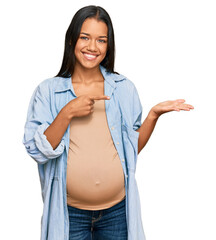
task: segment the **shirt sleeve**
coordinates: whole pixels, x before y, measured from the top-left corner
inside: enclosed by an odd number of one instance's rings
[[[132,85],[134,85],[133,92],[133,129],[136,130],[142,125],[142,113],[143,109],[139,96],[138,92],[134,84]]]
[[[65,146],[64,136],[55,150],[54,150],[44,134],[45,131],[50,125],[53,122],[54,118],[51,112],[50,100],[48,87],[45,81],[36,88],[31,98],[28,109],[26,123],[25,123],[23,140],[22,141],[26,149],[28,154],[37,162],[41,164],[45,164],[49,159],[57,158],[63,153]]]

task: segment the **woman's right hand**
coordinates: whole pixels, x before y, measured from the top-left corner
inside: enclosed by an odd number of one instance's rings
[[[79,117],[86,116],[90,114],[94,111],[94,105],[92,105],[96,102],[93,100],[109,100],[110,98],[109,96],[101,95],[102,96],[90,95],[82,95],[70,101],[69,103],[65,105],[64,110],[65,114],[67,115],[70,120],[74,117]]]

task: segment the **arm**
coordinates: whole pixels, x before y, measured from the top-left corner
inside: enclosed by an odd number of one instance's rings
[[[51,111],[50,104],[51,104],[49,94],[49,81],[44,81],[36,88],[31,98],[28,109],[26,123],[25,123],[23,140],[22,141],[25,147],[27,152],[37,163],[44,164],[50,160],[48,159],[53,159],[58,157],[63,153],[65,146],[65,142],[63,137],[55,151],[44,134],[45,130],[51,125],[54,120],[54,117]]]
[[[69,124],[73,117],[69,118],[65,111],[65,108],[63,108],[59,113],[50,126],[45,130],[44,134],[54,150],[56,149],[60,142],[65,132],[66,131]]]
[[[144,147],[147,143],[154,129],[157,122],[158,118],[154,117],[154,116],[151,111],[150,111],[148,115],[142,124],[141,127],[136,130],[138,133],[139,131],[138,148],[138,154]]]
[[[73,117],[80,117],[85,116],[93,112],[93,108],[94,100],[107,100],[110,98],[107,96],[90,96],[86,95],[80,96],[66,104],[61,110],[55,118],[51,110],[51,98],[49,88],[49,82],[50,81],[46,80],[39,85],[35,90],[31,98],[28,109],[27,117],[24,129],[23,143],[28,153],[37,163],[42,164],[48,163],[49,159],[53,159],[59,157],[64,151],[66,145],[65,142],[64,134],[70,122]]]
[[[178,111],[182,110],[189,111],[194,108],[193,106],[188,104],[184,104],[185,100],[181,99],[177,99],[179,100],[171,101],[166,101],[158,104],[151,109],[148,115],[142,124],[139,129],[135,130],[139,132],[138,149],[138,154],[144,147],[147,143],[154,129],[157,122],[157,121],[162,114],[172,111]]]

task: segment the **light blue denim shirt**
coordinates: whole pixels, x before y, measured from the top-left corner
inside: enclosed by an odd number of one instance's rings
[[[23,143],[28,153],[37,163],[41,185],[42,197],[44,206],[41,221],[41,240],[69,240],[69,219],[67,207],[66,184],[67,159],[69,147],[69,142],[70,124],[68,127],[57,148],[54,150],[44,134],[44,132],[50,125],[64,106],[70,101],[76,98],[72,83],[71,78],[54,77],[45,80],[40,83],[35,90],[31,98],[27,114],[27,117],[24,129]],[[137,90],[133,82],[120,74],[108,73],[104,67],[99,66],[104,78],[104,95],[110,96],[110,100],[105,100],[105,107],[108,126],[115,146],[119,155],[124,173],[124,178],[126,194],[126,214],[128,233],[128,240],[145,240],[145,236],[142,223],[140,199],[135,175],[138,150],[138,144],[139,132],[135,131],[141,126],[142,111],[142,107]]]

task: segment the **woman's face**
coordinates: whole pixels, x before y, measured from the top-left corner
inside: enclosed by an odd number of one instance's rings
[[[86,68],[91,69],[99,66],[99,65],[105,57],[106,55],[108,43],[107,44],[108,38],[108,28],[106,24],[93,18],[87,18],[83,23],[82,27],[81,28],[80,35],[75,46],[75,50],[74,51],[76,59],[76,66],[80,65],[84,68]]]

